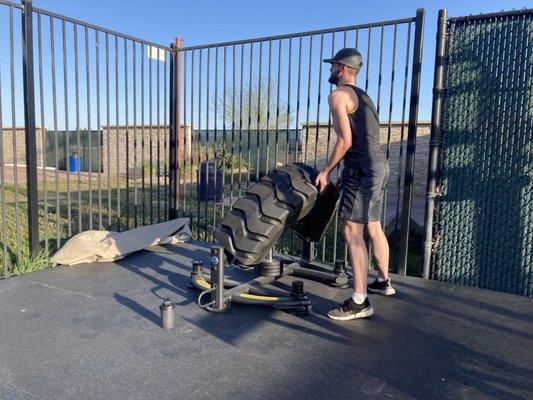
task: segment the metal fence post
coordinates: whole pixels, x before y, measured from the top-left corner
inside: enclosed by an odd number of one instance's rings
[[[175,107],[176,139],[176,154],[175,158],[176,164],[176,182],[175,191],[176,213],[179,208],[180,188],[179,184],[181,179],[179,167],[181,164],[183,152],[182,145],[184,142],[181,112],[182,108],[182,81],[181,77],[182,61],[182,55],[180,50],[182,46],[182,38],[179,37],[175,39],[176,55],[175,73],[174,77],[175,91]]]
[[[432,253],[433,237],[433,221],[436,191],[436,184],[438,161],[442,96],[444,71],[444,65],[446,42],[446,34],[447,10],[441,9],[438,14],[436,44],[435,63],[433,93],[430,140],[429,149],[428,171],[427,184],[427,196],[425,216],[425,228],[424,253],[422,271],[422,275],[424,279],[430,278],[430,262]]]
[[[400,247],[400,254],[398,270],[398,274],[405,275],[407,270],[407,262],[409,238],[409,232],[413,184],[417,130],[417,123],[421,73],[422,55],[422,44],[424,17],[425,12],[424,9],[418,9],[416,13],[415,27],[414,48],[412,69],[408,132],[406,158],[405,164],[404,187],[402,210],[402,227]]]
[[[169,157],[170,169],[170,207],[169,214],[172,219],[177,217],[179,193],[179,170],[181,150],[180,146],[182,135],[181,118],[180,114],[181,104],[180,94],[181,82],[180,76],[181,66],[181,55],[179,51],[182,44],[182,38],[176,38],[175,43],[171,44],[170,85],[170,128],[170,153]]]
[[[169,207],[169,218],[172,219],[176,218],[176,171],[176,126],[175,103],[175,94],[176,96],[175,83],[176,49],[173,42],[170,46],[170,68],[169,75],[170,73],[169,98],[169,172],[170,176]]]
[[[33,53],[33,34],[32,19],[33,15],[32,0],[23,0],[22,23],[23,88],[24,94],[25,145],[26,159],[26,169],[28,212],[29,248],[32,255],[36,255],[39,251],[38,191],[37,182],[37,156],[36,137],[35,114],[34,74]]]

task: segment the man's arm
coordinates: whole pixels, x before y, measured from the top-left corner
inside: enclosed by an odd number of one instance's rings
[[[317,177],[315,184],[318,185],[320,193],[324,190],[329,181],[329,174],[342,159],[346,153],[352,146],[352,137],[347,108],[350,99],[347,93],[340,90],[336,90],[330,94],[328,98],[331,114],[333,127],[337,135],[337,139],[332,154],[324,168]]]
[[[333,127],[337,135],[337,139],[331,156],[327,164],[323,170],[329,174],[342,159],[346,153],[352,146],[352,137],[350,124],[347,109],[347,103],[349,99],[348,95],[343,91],[336,90],[329,95],[328,100],[330,107]]]

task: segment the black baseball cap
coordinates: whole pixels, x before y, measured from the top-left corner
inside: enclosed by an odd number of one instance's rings
[[[359,69],[363,64],[361,55],[356,49],[352,48],[345,48],[338,51],[332,59],[324,59],[323,62],[328,63],[340,63],[354,69]]]

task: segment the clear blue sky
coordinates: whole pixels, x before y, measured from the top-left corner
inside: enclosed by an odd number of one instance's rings
[[[521,0],[401,0],[344,1],[290,0],[272,0],[268,1],[246,0],[197,0],[189,1],[167,0],[160,1],[122,0],[80,0],[76,1],[56,0],[35,0],[33,5],[100,25],[162,44],[169,44],[175,36],[182,36],[185,46],[214,42],[318,29],[413,16],[417,8],[423,7],[426,11],[426,33],[433,36],[438,9],[447,8],[450,16],[457,16],[531,7],[531,1]],[[430,55],[433,49],[428,44],[425,54]]]
[[[34,6],[75,18],[149,41],[168,46],[179,35],[187,46],[305,31],[409,17],[414,17],[417,8],[423,7],[426,12],[424,35],[424,52],[419,120],[430,119],[437,11],[441,8],[448,8],[450,17],[524,8],[531,5],[531,1],[521,0],[455,0],[451,1],[433,0],[384,0],[362,1],[352,0],[340,2],[309,0],[272,0],[268,2],[249,0],[200,0],[188,1],[164,0],[159,2],[134,0],[34,0]],[[9,84],[7,8],[3,6],[0,24],[0,62],[5,126],[10,126]],[[16,49],[15,60],[16,78],[17,124],[21,125],[22,120],[20,67],[21,57]],[[371,96],[375,96],[375,87],[377,80],[374,68],[369,66],[373,81],[368,89]],[[49,83],[45,81],[45,104],[51,104]],[[323,101],[318,119],[327,121],[327,110]],[[327,90],[327,69],[322,72],[322,91]],[[19,37],[20,27],[19,17],[15,16],[15,40]],[[400,115],[399,100],[395,100],[394,120]],[[47,109],[45,125],[51,127],[51,112]],[[382,100],[382,119],[386,118],[385,100]],[[85,109],[84,97],[80,95],[81,109]],[[45,70],[48,56],[45,48]],[[395,97],[402,96],[398,88]],[[83,62],[80,71],[83,80]],[[377,41],[376,33],[372,38]],[[384,70],[384,77],[389,73]],[[46,25],[44,34],[46,39]]]
[[[276,0],[265,1],[249,0],[201,0],[187,1],[165,0],[161,1],[115,0],[67,1],[63,0],[35,0],[33,5],[100,25],[104,27],[166,45],[170,44],[176,36],[182,37],[186,46],[326,28],[414,16],[416,9],[422,7],[426,10],[423,71],[422,76],[422,97],[419,118],[430,119],[430,101],[432,84],[437,12],[441,8],[447,8],[450,16],[459,16],[531,7],[531,1],[521,0],[385,0],[360,1]]]

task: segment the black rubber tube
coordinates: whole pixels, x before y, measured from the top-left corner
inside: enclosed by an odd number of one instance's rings
[[[307,298],[299,300],[292,297],[285,297],[279,298],[275,301],[255,299],[245,297],[245,293],[244,295],[233,296],[231,300],[233,302],[241,304],[254,305],[264,305],[273,306],[277,307],[281,309],[296,309],[302,307],[310,307],[310,302]]]
[[[311,262],[308,262],[304,260],[303,260],[299,262],[300,266],[304,268],[322,272],[327,273],[334,273],[332,268],[329,268],[327,264],[323,263],[319,263],[321,262],[315,260]]]
[[[292,276],[300,277],[304,278],[308,278],[319,281],[324,283],[333,284],[337,286],[343,286],[348,284],[348,276],[341,276],[331,273],[307,269],[308,268],[297,266],[299,267],[291,267],[292,271]]]

